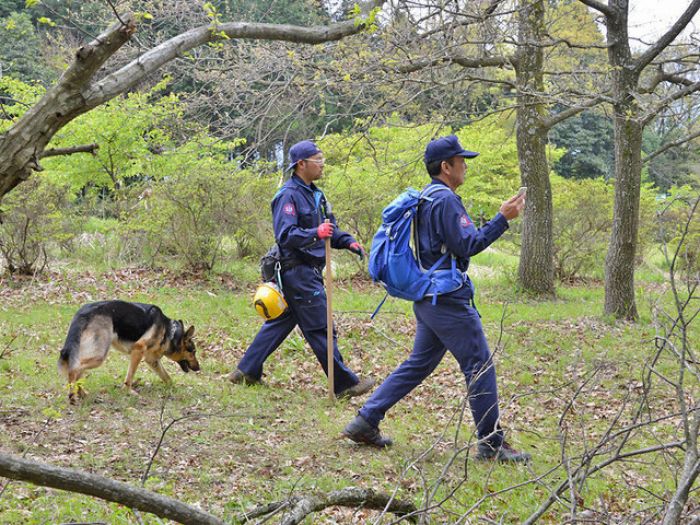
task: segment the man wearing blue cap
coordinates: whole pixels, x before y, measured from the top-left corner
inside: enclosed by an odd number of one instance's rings
[[[431,141],[426,148],[424,161],[432,181],[423,191],[430,189],[431,199],[423,201],[419,207],[414,224],[417,229],[417,259],[423,268],[431,268],[447,251],[450,255],[439,269],[449,270],[454,261],[463,278],[457,288],[436,297],[427,296],[413,304],[417,323],[413,352],[375,391],[356,416],[345,428],[343,434],[355,442],[384,447],[392,444],[391,439],[382,436],[378,427],[386,412],[418,385],[438,366],[447,349],[453,354],[466,378],[470,407],[477,429],[478,445],[477,458],[513,462],[528,462],[530,454],[516,451],[505,442],[499,423],[499,412],[495,370],[480,319],[474,304],[474,290],[467,273],[470,257],[482,251],[499,238],[509,227],[508,221],[518,217],[524,206],[525,194],[519,194],[504,202],[495,217],[481,228],[476,228],[455,191],[465,181],[466,158],[474,158],[479,154],[464,149],[454,134]]]
[[[322,270],[325,263],[325,239],[330,237],[332,248],[349,250],[363,258],[365,254],[364,249],[350,234],[339,230],[329,202],[313,182],[322,177],[325,160],[321,151],[313,141],[306,140],[293,145],[289,150],[290,163],[287,170],[295,170],[291,177],[276,194],[272,201],[273,226],[276,240],[280,250],[282,267],[281,278],[284,295],[288,305],[287,311],[279,317],[266,321],[234,371],[227,378],[234,383],[256,384],[261,382],[264,361],[278,348],[297,324],[314,352],[325,373],[328,374],[326,345],[327,339],[326,296],[322,276]],[[334,384],[336,397],[350,397],[365,394],[375,382],[369,378],[360,379],[345,365],[337,346],[336,334],[334,330]]]

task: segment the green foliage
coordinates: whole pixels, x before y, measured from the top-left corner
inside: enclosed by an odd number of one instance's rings
[[[213,139],[201,135],[172,151],[152,158],[148,171],[163,175],[148,184],[149,197],[132,209],[124,225],[131,235],[143,235],[145,240],[144,250],[153,257],[168,256],[180,261],[189,268],[196,270],[212,270],[225,250],[238,248],[240,254],[248,254],[251,243],[263,246],[259,224],[262,219],[269,224],[269,214],[266,207],[262,207],[256,187],[254,174],[248,171],[234,170],[232,164],[227,158],[228,153],[237,143],[215,144]],[[275,189],[274,184],[268,184],[268,201]],[[141,191],[141,187],[136,185],[131,193]],[[266,210],[264,216],[260,216],[260,209]]]
[[[75,227],[68,208],[69,196],[68,188],[64,185],[56,184],[43,177],[35,176],[23,183],[22,191],[13,191],[3,199],[3,213],[0,228],[0,253],[4,259],[4,265],[8,272],[29,275],[42,271],[49,261],[51,248],[69,241],[75,234]]]
[[[700,223],[697,219],[700,212],[698,201],[700,196],[697,190],[687,187],[675,188],[663,199],[659,200],[658,227],[658,239],[667,266],[675,260],[675,268],[691,279],[696,279],[700,270]]]
[[[567,149],[564,155],[553,165],[556,172],[563,177],[579,179],[600,178],[609,178],[614,176],[614,162],[613,127],[609,119],[604,115],[594,111],[586,111],[559,124],[550,131],[549,136],[550,140],[558,147]]]
[[[10,76],[2,76],[0,79],[0,102],[2,102],[3,117],[0,121],[0,133],[3,133],[9,129],[17,119],[23,115],[31,105],[39,99],[44,94],[45,90],[42,86],[36,83],[27,83]]]
[[[105,104],[77,118],[56,134],[50,145],[54,147],[65,147],[80,144],[98,143],[99,148],[94,155],[66,156],[49,158],[43,161],[48,175],[57,180],[64,181],[77,191],[89,186],[95,188],[120,189],[131,180],[149,176],[158,178],[162,175],[158,172],[149,171],[152,159],[173,145],[170,128],[177,129],[183,108],[175,95],[157,96],[166,83],[167,79],[147,93],[133,93]]]
[[[554,257],[556,277],[563,282],[571,282],[579,278],[588,278],[603,279],[603,266],[609,242],[613,213],[614,185],[599,178],[581,180],[565,179],[555,175],[552,179],[554,218],[553,234],[554,238]],[[644,253],[653,238],[651,230],[654,220],[655,194],[649,185],[642,187],[642,196],[640,206],[640,226],[637,262],[641,262]]]
[[[214,6],[226,21],[243,19],[247,21],[301,25],[309,25],[327,21],[327,14],[319,2],[308,0],[278,0],[274,2],[267,2],[259,0],[211,0],[210,4]]]
[[[553,229],[555,274],[560,281],[569,282],[579,277],[601,277],[603,268],[602,263],[604,259],[612,221],[612,214],[614,187],[600,179],[573,180],[552,176],[554,219]]]
[[[2,68],[2,77],[8,75],[24,81],[41,81],[47,84],[54,79],[56,75],[41,60],[37,60],[34,53],[42,47],[42,42],[33,25],[29,14],[23,12],[19,13],[11,13],[7,17],[0,19],[0,64]],[[47,17],[45,24],[53,23]]]
[[[698,162],[700,155],[698,145],[691,142],[685,145],[671,148],[651,159],[643,168],[643,174],[646,180],[652,182],[663,191],[667,191],[674,186],[693,185],[700,188],[700,180],[698,176]],[[642,149],[644,156],[652,153],[665,145],[681,138],[688,133],[683,127],[672,129],[666,133],[657,132],[651,125],[644,129]]]

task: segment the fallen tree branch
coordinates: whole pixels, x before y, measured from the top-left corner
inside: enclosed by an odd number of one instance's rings
[[[0,476],[15,480],[26,481],[41,486],[93,496],[100,499],[117,503],[186,525],[225,525],[225,522],[214,516],[182,502],[142,489],[133,487],[125,483],[77,470],[49,465],[5,454],[0,454]],[[282,518],[280,523],[284,525],[295,525],[302,522],[310,514],[334,506],[353,507],[387,511],[400,517],[417,511],[412,503],[393,499],[390,495],[356,487],[348,487],[343,489],[323,494],[291,497],[287,500],[261,506],[233,518],[237,523],[248,523],[253,519],[277,512],[284,508],[290,508]],[[415,518],[409,517],[410,521],[415,522]]]
[[[286,500],[257,507],[245,513],[240,514],[236,519],[241,523],[246,523],[255,518],[260,517],[271,512],[278,512],[280,508],[286,507],[290,508],[281,519],[280,525],[296,525],[300,523],[311,514],[333,506],[354,507],[381,511],[385,510],[396,515],[401,516],[415,512],[415,506],[411,503],[393,499],[390,495],[356,487],[348,487],[343,489],[327,493],[307,496],[295,496]],[[416,522],[416,517],[407,518],[412,522]]]
[[[224,525],[223,521],[205,512],[173,499],[143,489],[135,488],[125,483],[72,469],[53,466],[0,453],[0,476],[66,491],[85,494],[140,510],[187,525]]]

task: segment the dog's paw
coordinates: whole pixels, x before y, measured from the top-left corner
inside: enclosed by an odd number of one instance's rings
[[[125,383],[122,386],[122,388],[132,395],[138,396],[140,395],[136,389],[135,389],[133,384],[130,385]]]

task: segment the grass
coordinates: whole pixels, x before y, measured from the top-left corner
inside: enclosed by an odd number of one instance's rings
[[[473,424],[464,404],[464,380],[452,358],[446,357],[432,376],[389,412],[381,430],[395,439],[395,446],[384,451],[358,447],[338,437],[362,403],[356,399],[329,405],[325,397],[325,379],[312,353],[296,333],[267,361],[263,386],[235,387],[221,378],[234,367],[261,324],[250,304],[255,268],[249,265],[233,276],[227,274],[201,279],[166,271],[159,273],[132,269],[73,272],[67,270],[31,281],[5,282],[0,309],[0,451],[100,474],[137,486],[166,424],[177,418],[153,464],[146,487],[228,519],[242,509],[299,494],[357,486],[389,492],[420,505],[430,493],[436,523],[451,523],[480,501],[469,516],[516,524],[534,512],[565,473],[558,466],[563,454],[572,457],[593,446],[616,415],[627,421],[634,408],[645,363],[654,352],[647,304],[662,291],[656,281],[641,282],[640,324],[612,323],[601,318],[603,292],[600,283],[559,287],[556,300],[540,301],[517,295],[509,274],[518,264],[511,256],[489,251],[475,260],[474,274],[485,330],[496,356],[503,422],[512,443],[534,454],[531,467],[482,464],[470,460]],[[171,389],[144,366],[137,373],[139,396],[121,390],[128,360],[116,351],[84,380],[88,396],[80,406],[68,407],[66,387],[56,372],[56,360],[72,315],[82,302],[114,297],[159,304],[167,315],[195,325],[202,373],[181,374],[174,363],[164,363],[175,382]],[[353,370],[383,379],[410,353],[414,326],[410,303],[390,298],[374,323],[368,319],[384,292],[364,280],[342,280],[334,287],[334,304],[342,354]],[[677,456],[650,455],[637,462],[618,463],[592,477],[578,491],[579,504],[591,511],[627,518],[639,509],[651,514],[659,503],[655,496],[673,488],[673,470]],[[69,493],[12,481],[0,497],[0,515],[6,524],[87,522],[138,523],[134,513],[124,507]],[[306,523],[364,523],[378,514],[355,509],[332,509],[313,516]],[[636,432],[628,447],[643,446],[673,437],[673,419]],[[649,400],[650,414],[668,413],[676,408],[675,392],[658,384]],[[566,503],[555,505],[543,518],[542,523],[561,523],[568,517]],[[658,368],[672,378],[675,369],[672,359],[663,358]],[[142,523],[161,523],[154,516],[141,515]],[[537,476],[544,476],[543,484],[526,483]]]

